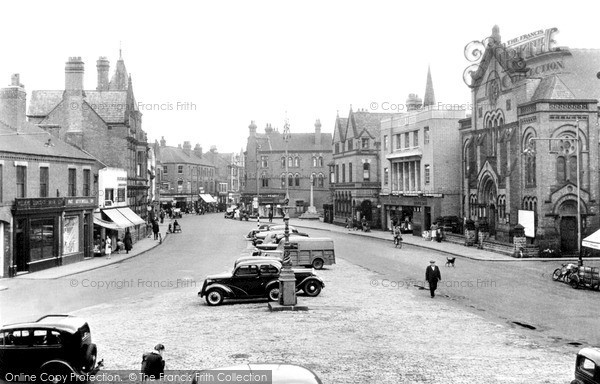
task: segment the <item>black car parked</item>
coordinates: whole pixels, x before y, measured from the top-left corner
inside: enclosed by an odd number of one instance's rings
[[[201,290],[198,294],[201,298],[205,297],[207,304],[213,306],[221,304],[224,299],[238,299],[267,298],[272,301],[277,300],[279,295],[279,277],[282,265],[279,261],[262,259],[241,262],[237,264],[232,272],[208,276],[204,282]],[[302,269],[295,270],[296,286],[297,291],[303,290],[307,296],[317,296],[324,287],[323,281],[310,270]]]
[[[56,377],[65,375],[70,376],[96,372],[102,364],[96,365],[97,355],[97,347],[92,342],[89,325],[83,319],[68,315],[47,315],[33,322],[12,324],[3,326],[0,330],[0,375],[5,378],[7,373],[29,375],[35,375],[43,381],[43,375]]]

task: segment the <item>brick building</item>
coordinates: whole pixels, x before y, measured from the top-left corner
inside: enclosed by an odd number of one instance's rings
[[[473,116],[460,122],[463,166],[462,175],[463,215],[481,223],[488,223],[491,238],[501,241],[511,241],[511,229],[520,221],[527,227],[524,217],[532,217],[530,240],[542,248],[555,247],[567,253],[577,250],[577,162],[580,166],[581,186],[580,207],[584,235],[598,228],[599,183],[598,178],[598,101],[600,97],[600,87],[596,76],[600,67],[600,51],[552,47],[552,30],[547,30],[544,34],[524,39],[516,46],[502,44],[498,27],[494,27],[492,36],[477,70],[472,75]],[[581,140],[579,149],[575,140],[577,128]],[[531,138],[541,139],[530,148]]]
[[[272,208],[275,216],[280,216],[284,213],[279,209],[283,203],[286,196],[286,184],[289,191],[289,205],[297,207],[294,211],[288,211],[291,217],[299,216],[309,208],[310,200],[311,176],[313,185],[314,205],[318,211],[322,210],[323,205],[330,202],[329,185],[327,177],[327,165],[331,160],[331,134],[321,132],[321,123],[317,119],[314,132],[308,133],[291,133],[287,145],[283,134],[268,124],[265,129],[265,133],[256,133],[257,126],[252,122],[249,127],[249,135],[245,155],[245,174],[244,178],[245,188],[241,199],[244,204],[249,207],[255,197],[259,194],[259,210],[261,218],[267,216]],[[286,145],[288,150],[286,159]]]
[[[225,208],[227,204],[239,204],[241,195],[241,181],[243,178],[243,150],[239,153],[219,153],[214,145],[206,154],[206,158],[215,166],[215,179],[216,191],[215,195],[221,208]]]
[[[421,235],[422,230],[428,230],[437,217],[460,215],[460,139],[457,127],[459,119],[465,117],[465,110],[448,110],[436,105],[430,71],[428,71],[425,99],[422,105],[418,96],[410,94],[406,104],[408,110],[407,114],[385,118],[381,121],[381,183],[382,229],[391,229],[393,220],[411,222],[414,235]]]
[[[72,146],[25,120],[26,110],[26,94],[18,75],[13,75],[11,86],[0,89],[0,277],[14,276],[19,273],[36,271],[82,260],[93,255],[91,246],[92,242],[93,213],[97,206],[97,200],[94,192],[97,188],[97,181],[94,177],[98,172],[100,165],[91,155]]]
[[[109,61],[101,56],[97,62],[98,81],[96,90],[85,90],[83,81],[84,64],[80,57],[70,57],[65,67],[65,90],[38,90],[32,92],[28,113],[29,121],[38,125],[56,137],[66,141],[92,155],[106,166],[127,170],[127,206],[145,222],[148,215],[148,190],[149,182],[147,158],[148,147],[146,134],[142,128],[142,114],[138,109],[133,90],[131,78],[128,74],[121,56],[117,62],[115,72],[109,82]],[[132,233],[134,241],[145,236],[147,226],[138,224],[133,227]],[[104,196],[99,196],[99,200],[104,200]]]
[[[216,192],[215,181],[215,168],[211,161],[203,154],[202,147],[198,144],[192,149],[190,142],[186,141],[176,147],[166,146],[166,140],[162,137],[159,145],[155,142],[154,149],[157,161],[158,177],[157,185],[159,189],[160,202],[163,207],[172,206],[182,208],[196,209],[200,206],[206,207],[216,202],[214,196]]]
[[[333,160],[329,164],[330,186],[333,203],[333,223],[344,224],[346,220],[361,220],[364,216],[371,226],[379,224],[380,216],[378,210],[380,186],[380,168],[381,164],[380,153],[380,125],[381,119],[395,115],[387,113],[373,113],[360,109],[355,112],[351,107],[347,118],[336,117],[332,143],[333,149]]]

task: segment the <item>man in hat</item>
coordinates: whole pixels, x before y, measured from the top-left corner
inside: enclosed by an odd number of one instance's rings
[[[143,354],[142,367],[141,371],[144,380],[159,380],[164,372],[165,362],[162,355],[163,355],[165,348],[163,344],[157,344],[152,352],[147,353]]]
[[[437,284],[440,279],[441,281],[441,274],[439,268],[435,264],[435,260],[431,260],[429,265],[426,269],[426,274],[425,279],[428,281],[431,295],[431,299],[435,297],[435,291],[437,288]]]

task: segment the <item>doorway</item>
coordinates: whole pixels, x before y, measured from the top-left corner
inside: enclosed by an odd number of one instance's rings
[[[576,252],[578,248],[577,245],[577,222],[576,217],[566,216],[562,216],[560,225],[561,247],[562,252]]]

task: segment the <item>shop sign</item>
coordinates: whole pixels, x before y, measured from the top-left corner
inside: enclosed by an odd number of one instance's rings
[[[22,209],[32,209],[55,208],[59,208],[64,206],[64,198],[29,198],[21,199],[17,198],[15,201],[15,207],[17,210]]]
[[[91,197],[78,197],[74,198],[66,198],[65,202],[67,206],[68,205],[93,205],[97,204],[95,198]]]
[[[425,198],[418,198],[414,199],[414,205],[421,206],[423,206],[427,205],[427,199]]]

